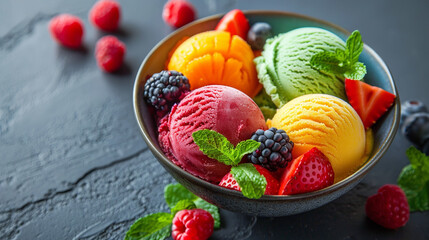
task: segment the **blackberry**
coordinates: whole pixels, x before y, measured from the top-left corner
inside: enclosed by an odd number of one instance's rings
[[[250,139],[260,142],[261,144],[259,148],[247,156],[252,163],[261,165],[265,168],[271,171],[275,171],[279,168],[285,168],[292,159],[292,149],[294,144],[289,138],[285,131],[281,129],[271,128],[265,131],[260,129],[255,132]]]
[[[144,87],[144,97],[145,101],[156,109],[158,113],[161,117],[167,113],[168,113],[172,106],[186,96],[186,94],[190,92],[190,87],[188,79],[181,73],[174,71],[165,71],[165,70],[158,73],[153,74],[147,81]]]

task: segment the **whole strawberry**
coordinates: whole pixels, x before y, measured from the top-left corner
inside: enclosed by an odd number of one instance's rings
[[[189,210],[185,209],[177,212],[173,219],[172,232],[172,236],[174,240],[206,240],[212,235],[214,226],[214,219],[210,213],[202,209],[193,209]]]
[[[53,18],[49,23],[49,29],[52,36],[57,42],[66,47],[73,48],[78,48],[81,46],[83,34],[84,34],[84,29],[82,21],[77,17],[73,15],[69,14],[62,14]]]
[[[372,220],[383,227],[391,229],[395,229],[404,226],[407,222],[409,218],[409,206],[405,194],[401,188],[396,185],[386,184],[378,190],[377,194],[370,196],[367,200],[365,207],[367,216]]]
[[[307,152],[296,158],[291,162],[285,170],[281,178],[280,182],[279,195],[289,195],[309,192],[319,190],[333,184],[334,180],[334,171],[327,157],[318,149],[314,147]]]
[[[100,39],[99,39],[96,45],[95,54],[98,66],[102,69],[108,72],[113,72],[117,70],[121,67],[126,52],[126,48],[125,44],[113,36],[106,36]]]
[[[182,26],[195,20],[196,16],[196,12],[192,4],[185,0],[169,0],[164,6],[162,15],[165,22],[171,26],[177,28],[182,27]]]
[[[89,16],[91,22],[98,28],[105,31],[113,31],[117,29],[119,25],[120,18],[121,12],[119,3],[115,1],[111,0],[102,0],[95,3],[95,4],[90,11]]]

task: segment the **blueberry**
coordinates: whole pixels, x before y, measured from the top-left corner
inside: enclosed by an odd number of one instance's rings
[[[425,112],[417,112],[419,113],[414,113],[408,116],[404,121],[401,127],[401,131],[402,133],[405,137],[419,148],[428,140],[429,140],[429,113]]]
[[[262,50],[265,43],[268,38],[272,37],[272,32],[271,27],[268,23],[262,22],[258,22],[254,24],[253,24],[248,32],[247,40],[249,44],[252,48],[254,50]]]
[[[401,124],[403,124],[406,118],[412,114],[414,113],[423,112],[428,112],[428,111],[425,105],[421,102],[417,100],[407,100],[401,104]]]

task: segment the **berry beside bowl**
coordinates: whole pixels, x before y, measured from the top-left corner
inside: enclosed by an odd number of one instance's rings
[[[297,214],[317,208],[334,200],[347,192],[359,183],[372,168],[382,157],[392,142],[399,126],[400,118],[400,105],[398,93],[392,77],[385,63],[369,46],[365,45],[359,59],[366,65],[367,73],[365,77],[365,82],[373,86],[379,87],[397,96],[389,110],[371,127],[373,136],[373,147],[366,162],[350,175],[319,190],[291,195],[265,195],[256,199],[246,198],[241,192],[214,184],[197,177],[181,168],[174,163],[163,153],[162,148],[158,142],[158,128],[157,124],[160,116],[144,101],[145,84],[153,74],[158,73],[165,69],[167,60],[179,41],[183,41],[184,38],[215,29],[223,15],[217,15],[198,20],[179,29],[168,36],[156,45],[146,57],[142,63],[136,77],[133,95],[134,110],[143,138],[159,163],[180,183],[197,195],[207,201],[227,210],[238,212],[248,215],[276,217]],[[243,11],[250,24],[261,22],[268,23],[274,36],[295,29],[303,27],[316,27],[325,29],[337,35],[345,41],[350,33],[340,27],[324,21],[293,13],[272,11]],[[290,161],[289,156],[285,160],[279,161],[278,166]],[[230,184],[231,180],[225,179],[226,184]],[[248,158],[252,163],[252,154]],[[273,133],[278,130],[272,129]],[[285,187],[285,192],[289,190]]]

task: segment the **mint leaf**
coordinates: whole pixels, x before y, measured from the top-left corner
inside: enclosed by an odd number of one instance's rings
[[[366,67],[363,63],[359,62],[355,62],[344,74],[344,77],[349,79],[358,80],[362,80],[366,74],[367,73],[366,68]]]
[[[352,32],[352,33],[348,38],[346,42],[346,54],[348,57],[349,64],[352,65],[357,62],[358,62],[359,57],[363,49],[364,44],[363,44],[360,32],[356,30]]]
[[[408,148],[406,152],[406,154],[409,159],[411,164],[414,168],[418,168],[426,174],[429,175],[429,157],[427,156],[423,153],[413,146],[409,148]]]
[[[126,233],[125,240],[161,240],[167,238],[171,233],[171,227],[172,223],[173,215],[166,213],[157,213],[149,215],[139,219],[135,222]]]
[[[214,228],[216,229],[220,228],[220,216],[218,208],[215,205],[211,204],[200,198],[194,201],[194,202],[197,208],[206,210],[207,211],[211,214],[214,219]]]
[[[244,155],[249,154],[258,149],[261,143],[254,140],[248,139],[250,140],[243,141],[237,144],[234,153],[236,161],[235,164],[238,164],[244,156]]]
[[[171,209],[175,207],[178,202],[182,200],[189,200],[193,201],[197,199],[198,197],[192,193],[187,189],[180,184],[176,183],[178,184],[168,184],[164,189],[164,194],[165,200],[168,205]]]
[[[245,163],[231,168],[231,173],[236,180],[241,189],[242,192],[245,197],[250,198],[256,199],[261,197],[264,193],[266,188],[267,183],[265,177],[261,175],[251,163]]]
[[[187,199],[183,199],[185,200],[181,200],[171,209],[171,213],[173,216],[178,212],[185,209],[195,209],[196,207],[196,203],[195,205],[194,201]]]
[[[332,52],[328,52],[324,51],[326,52],[321,52],[314,55],[312,57],[310,61],[310,65],[317,70],[335,74],[341,74],[345,71],[342,67],[344,63],[338,59],[337,54]]]
[[[228,139],[221,134],[215,131],[205,129],[203,130],[199,130],[192,133],[192,138],[193,136],[194,141],[199,147],[202,152],[209,157],[217,160],[227,165],[236,165],[236,160],[233,153],[234,147],[228,140]]]
[[[414,147],[410,147],[406,152],[411,164],[404,167],[399,176],[398,181],[398,185],[403,189],[405,193],[410,207],[410,211],[422,211],[429,210],[429,157],[424,154],[418,150]]]

